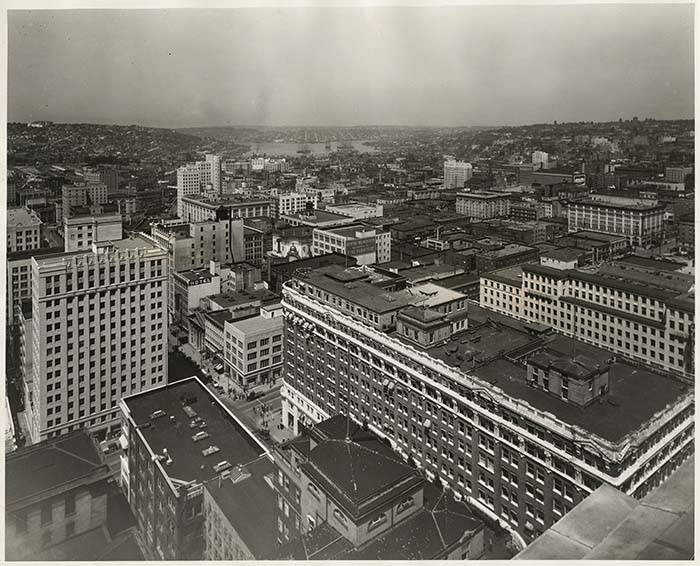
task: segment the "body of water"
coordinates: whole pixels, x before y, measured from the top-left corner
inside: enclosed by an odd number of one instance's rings
[[[326,149],[326,143],[310,143],[306,144],[288,143],[279,143],[274,142],[268,143],[251,144],[251,151],[247,152],[246,155],[257,155],[298,157],[305,154],[297,153],[305,144],[311,152],[306,155],[325,155],[338,150],[340,143],[336,142],[330,142],[331,149]],[[377,153],[377,150],[361,141],[352,141],[353,148],[361,153]]]

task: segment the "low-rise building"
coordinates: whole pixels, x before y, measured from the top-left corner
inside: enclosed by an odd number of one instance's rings
[[[337,415],[324,421],[278,448],[274,455],[280,469],[274,482],[284,513],[280,513],[280,539],[286,542],[272,556],[279,560],[398,560],[479,559],[485,551],[485,525],[466,504],[455,500],[453,494],[428,483],[413,465],[391,450],[381,437],[343,415]],[[301,537],[287,536],[291,533],[301,532]]]
[[[383,205],[379,204],[349,203],[351,204],[334,205],[332,206],[326,206],[325,210],[329,212],[346,216],[359,220],[369,218],[379,217],[383,216]]]
[[[280,215],[280,219],[284,221],[291,226],[308,226],[314,228],[331,228],[353,224],[355,219],[342,214],[338,214],[322,210],[315,210],[306,212],[300,212],[293,214],[288,214]]]
[[[260,315],[238,320],[226,321],[224,328],[224,359],[227,363],[230,388],[245,393],[268,389],[281,379],[284,361],[283,342],[284,321],[280,304],[260,307]]]
[[[540,252],[537,248],[513,243],[498,246],[494,249],[484,249],[475,256],[476,262],[476,268],[479,273],[539,260]]]
[[[5,559],[10,560],[48,560],[52,559],[99,560],[99,553],[93,548],[80,548],[79,538],[96,531],[100,536],[101,550],[106,552],[107,542],[101,532],[106,528],[110,473],[109,467],[103,462],[100,449],[89,435],[81,430],[23,448],[6,455],[6,493],[4,501],[5,513]]]

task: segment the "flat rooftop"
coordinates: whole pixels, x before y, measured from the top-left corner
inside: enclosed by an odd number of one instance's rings
[[[606,484],[602,485],[516,556],[515,560],[669,560],[691,560],[694,555],[694,462],[691,456],[662,484],[639,501]]]
[[[111,240],[110,243],[113,244],[116,249],[122,249],[124,250],[141,248],[154,249],[160,249],[151,240],[145,238],[139,234],[132,233],[125,237],[119,240]]]
[[[509,194],[507,193],[501,193],[485,191],[475,191],[471,192],[466,192],[458,193],[457,196],[459,198],[467,198],[479,200],[489,200],[501,198],[508,198]]]
[[[610,391],[604,398],[603,403],[595,402],[585,407],[577,406],[529,385],[526,378],[526,368],[502,358],[488,363],[471,371],[472,374],[500,389],[513,398],[524,401],[540,411],[548,412],[567,424],[577,426],[610,442],[619,442],[627,435],[653,419],[654,415],[676,402],[690,387],[644,368],[631,366],[623,362],[612,363],[609,371]]]
[[[321,229],[325,232],[348,238],[353,238],[357,237],[357,233],[361,233],[360,237],[364,237],[366,238],[373,237],[377,234],[383,231],[375,227],[367,227],[361,224],[354,224],[349,226]]]
[[[479,253],[480,256],[483,256],[495,258],[500,258],[532,251],[539,252],[537,248],[514,243],[508,243],[501,248],[492,250],[484,250]]]
[[[314,210],[310,212],[299,212],[292,214],[284,214],[280,215],[280,219],[294,219],[305,223],[309,225],[320,224],[331,222],[336,222],[340,224],[347,224],[356,222],[356,219],[344,215],[326,211],[324,210]]]
[[[28,209],[23,207],[14,207],[12,208],[7,208],[6,210],[7,226],[16,228],[27,227],[31,226],[35,227],[41,224],[41,221],[37,215]]]
[[[262,289],[258,290],[250,290],[234,292],[223,293],[212,295],[208,298],[223,308],[229,308],[258,301],[263,302],[267,302],[279,299],[279,296],[267,289]]]
[[[277,494],[272,484],[276,468],[271,459],[264,455],[241,468],[241,475],[235,474],[221,481],[215,480],[207,482],[206,488],[214,501],[256,559],[262,559],[268,555],[279,534],[277,523]]]
[[[279,330],[281,331],[284,326],[284,318],[280,316],[276,316],[269,318],[261,316],[252,317],[233,321],[228,321],[228,324],[234,327],[245,334],[256,334],[270,331]]]
[[[162,455],[165,448],[173,462],[168,466],[162,461],[164,470],[170,478],[188,482],[193,480],[201,483],[219,475],[212,466],[225,460],[234,466],[247,464],[266,452],[265,448],[241,422],[197,379],[193,377],[122,399],[131,417],[154,455]],[[208,456],[204,455],[202,451],[212,446],[218,447],[220,451]],[[195,443],[192,436],[202,431],[209,436]],[[165,415],[152,419],[151,415],[157,411],[163,411]],[[195,424],[195,419],[200,419],[206,426]],[[182,401],[188,401],[187,406]]]
[[[204,282],[212,280],[213,276],[209,268],[203,268],[205,267],[193,269],[180,271],[174,273],[174,276],[182,279],[190,283],[197,281]]]
[[[610,208],[632,210],[647,210],[662,209],[666,206],[662,204],[655,204],[643,201],[634,203],[624,204],[606,200],[598,200],[587,198],[589,199],[583,199],[569,203],[569,205],[585,205],[604,208]]]
[[[523,271],[521,266],[517,265],[502,269],[489,272],[482,275],[488,279],[493,280],[513,286],[522,286],[522,275]]]
[[[60,254],[64,252],[64,247],[60,246],[58,247],[42,248],[31,250],[11,252],[7,254],[7,262],[26,260],[30,259],[33,257],[41,257],[43,256]]]
[[[574,261],[578,259],[586,253],[585,251],[578,248],[565,247],[547,251],[541,252],[541,257],[566,262]]]
[[[627,265],[642,267],[654,271],[663,271],[672,272],[680,270],[686,267],[686,263],[684,263],[662,259],[649,258],[635,255],[630,255],[616,260],[616,263],[629,264]]]

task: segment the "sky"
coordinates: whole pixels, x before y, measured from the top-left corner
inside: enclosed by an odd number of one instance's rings
[[[573,121],[599,121],[650,117],[661,119],[694,117],[693,5],[610,5],[568,6],[449,6],[438,7],[270,8],[211,10],[152,10],[8,11],[8,120],[130,124],[168,128],[236,125],[309,126],[396,125],[419,126],[490,126]]]

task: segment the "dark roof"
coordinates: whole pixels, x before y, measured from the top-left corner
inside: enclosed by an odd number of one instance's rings
[[[88,434],[82,431],[77,431],[20,449],[6,456],[6,505],[21,508],[32,503],[70,490],[80,485],[88,485],[107,478],[109,474],[108,466],[102,461],[99,449]]]
[[[630,255],[616,260],[616,263],[621,263],[634,265],[653,270],[666,271],[672,272],[683,268],[686,264],[668,260],[650,258],[634,255]]]
[[[480,275],[477,273],[465,273],[433,281],[440,285],[448,289],[459,290],[463,288],[480,282]]]
[[[545,251],[540,254],[544,257],[551,258],[557,260],[566,262],[571,261],[578,259],[586,253],[586,252],[578,248],[565,247],[549,251]]]
[[[226,459],[232,466],[249,463],[266,450],[241,423],[197,378],[193,377],[128,397],[123,399],[133,420],[140,430],[154,455],[162,455],[165,448],[172,461],[170,465],[162,464],[168,476],[179,480],[203,482],[217,475],[212,466]],[[187,416],[183,400],[196,400],[188,405],[196,413],[196,417]],[[207,432],[209,437],[197,442],[193,441],[192,436],[199,431]],[[221,451],[209,456],[204,456],[202,450],[215,445]],[[191,427],[194,418],[200,418],[207,424],[205,428]],[[151,414],[159,410],[165,412],[165,416],[151,419]]]
[[[318,444],[310,450],[308,460],[300,465],[306,474],[321,485],[323,491],[328,494],[353,517],[358,517],[385,501],[388,496],[395,496],[395,489],[404,491],[424,481],[414,468],[405,463],[385,444],[373,433],[364,429],[344,415],[337,415],[326,421],[319,432],[311,436],[317,438]]]
[[[65,251],[63,246],[56,247],[42,248],[31,250],[11,252],[7,254],[7,262],[9,262],[29,259],[33,257],[40,257],[46,255],[62,254]]]
[[[244,543],[256,559],[261,559],[267,556],[278,535],[277,518],[277,496],[275,491],[266,479],[271,477],[276,469],[274,464],[267,456],[263,456],[241,468],[242,479],[234,482],[238,474],[238,469],[230,478],[209,480],[206,485],[207,490]]]
[[[311,560],[427,560],[446,557],[447,552],[467,536],[471,538],[484,528],[484,523],[474,515],[468,505],[454,501],[446,492],[426,483],[424,490],[424,507],[362,546],[356,548],[326,521],[307,534],[281,547],[271,558],[280,559]]]
[[[682,395],[689,391],[689,386],[643,368],[629,365],[623,362],[611,363],[609,375],[610,392],[603,399],[602,403],[594,402],[584,408],[564,401],[557,397],[527,384],[525,367],[503,359],[497,359],[470,372],[500,389],[513,398],[524,401],[538,410],[548,412],[567,424],[574,425],[611,442],[619,442],[628,434],[635,431],[668,406],[677,402]]]

